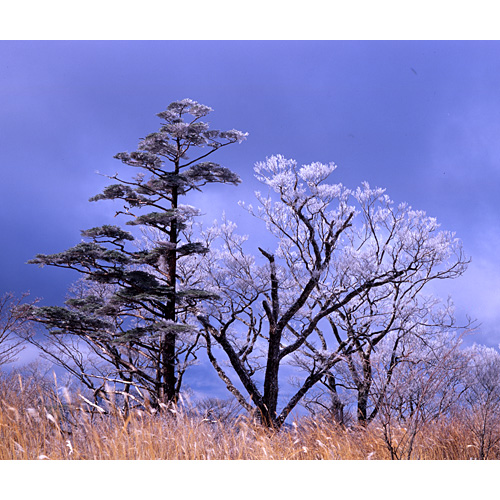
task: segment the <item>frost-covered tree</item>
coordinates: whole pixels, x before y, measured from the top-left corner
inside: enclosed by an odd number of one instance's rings
[[[403,368],[403,364],[415,370],[418,365],[431,366],[426,360],[437,360],[438,347],[444,342],[450,346],[458,344],[461,334],[466,332],[470,324],[461,327],[456,325],[451,302],[443,305],[435,297],[422,295],[422,287],[427,281],[411,281],[398,283],[368,292],[365,300],[354,307],[344,307],[329,319],[333,338],[320,334],[322,344],[325,349],[328,341],[338,342],[342,335],[356,339],[357,350],[344,352],[343,359],[322,380],[320,386],[308,403],[309,409],[315,404],[321,407],[329,406],[333,416],[336,407],[354,407],[357,424],[366,425],[376,418],[385,398],[391,396],[391,389],[401,383],[399,379],[412,378]],[[406,402],[411,406],[409,385]]]
[[[26,346],[24,339],[31,336],[31,331],[29,317],[27,310],[31,304],[24,302],[28,295],[24,293],[21,297],[17,297],[12,293],[5,293],[0,299],[0,366],[17,360],[18,355]]]
[[[192,255],[206,253],[209,249],[198,241],[186,241],[184,231],[200,212],[192,206],[179,203],[182,198],[210,183],[238,184],[241,180],[233,171],[205,159],[221,148],[244,140],[247,134],[234,130],[225,131],[213,130],[203,120],[213,109],[188,99],[170,103],[165,111],[158,114],[163,123],[158,131],[150,134],[140,141],[137,151],[119,153],[115,157],[139,172],[133,177],[107,176],[114,182],[89,201],[118,200],[124,205],[115,214],[128,218],[126,224],[158,236],[147,247],[135,245],[138,237],[112,224],[81,231],[85,241],[63,252],[51,255],[38,255],[30,263],[77,270],[91,284],[104,286],[106,293],[96,293],[96,287],[90,287],[85,294],[68,299],[66,307],[41,307],[33,309],[34,319],[45,324],[53,335],[64,334],[81,339],[114,368],[114,377],[126,387],[136,382],[147,389],[152,399],[161,402],[174,402],[179,394],[184,368],[199,338],[195,328],[187,321],[188,312],[202,300],[212,297],[203,287],[186,287],[179,283],[177,269],[180,262]]]
[[[225,253],[206,270],[215,287],[223,283],[220,302],[199,316],[205,328],[209,350],[214,341],[224,353],[232,369],[231,373],[212,356],[214,366],[233,394],[240,392],[231,378],[233,373],[250,398],[238,397],[257,410],[266,425],[279,427],[307,392],[328,374],[334,365],[372,344],[376,344],[394,328],[372,329],[360,326],[354,330],[345,325],[347,311],[358,312],[378,296],[411,294],[430,280],[454,278],[462,274],[466,267],[460,243],[451,233],[439,230],[436,220],[404,204],[395,206],[382,189],[372,189],[367,183],[352,192],[339,183],[329,183],[328,179],[336,168],[334,164],[313,163],[299,167],[295,161],[273,156],[255,166],[256,176],[267,189],[267,193],[257,192],[258,207],[246,206],[249,212],[264,222],[275,243],[275,247],[259,250],[267,262],[265,270],[243,251],[241,242],[225,236]],[[296,392],[283,402],[279,402],[280,374],[288,363],[302,368],[303,378],[296,377]],[[404,321],[404,311],[400,310],[393,323]]]
[[[467,373],[467,357],[460,347],[461,339],[448,330],[440,333],[407,336],[402,341],[401,352],[403,357],[393,368],[392,376],[388,383],[384,363],[393,357],[393,334],[380,347],[378,354],[372,362],[378,361],[377,372],[373,382],[373,393],[378,405],[377,415],[374,419],[377,426],[382,429],[383,437],[392,459],[410,458],[416,450],[414,446],[417,435],[425,431],[425,426],[431,422],[435,424],[449,419],[460,405],[465,388],[464,380]],[[376,399],[379,394],[384,396]]]
[[[463,401],[465,410],[462,415],[468,428],[472,431],[475,441],[472,446],[476,447],[478,459],[487,459],[494,448],[500,447],[500,352],[496,349],[481,345],[475,345],[465,351],[469,360],[467,373],[465,377],[465,389]]]

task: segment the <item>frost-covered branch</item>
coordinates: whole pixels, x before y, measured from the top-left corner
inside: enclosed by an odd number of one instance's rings
[[[396,207],[382,189],[373,189],[366,183],[354,191],[329,182],[336,165],[316,163],[299,167],[296,162],[277,155],[255,165],[256,176],[268,190],[267,194],[257,191],[258,207],[241,203],[253,215],[264,222],[276,245],[274,250],[259,248],[266,261],[258,267],[252,259],[252,271],[248,265],[250,256],[243,253],[241,245],[226,237],[226,253],[223,259],[211,264],[209,278],[224,290],[224,299],[215,305],[216,310],[204,316],[204,327],[225,352],[233,369],[246,389],[266,425],[280,426],[295,406],[314,385],[327,376],[335,365],[359,353],[371,353],[389,333],[406,328],[409,306],[425,285],[434,279],[455,278],[465,271],[467,263],[463,256],[460,243],[451,233],[439,230],[437,221],[403,204]],[[259,304],[265,328],[259,334],[259,348],[252,359],[259,377],[250,385],[250,372],[237,356],[242,324],[232,311],[238,308],[240,316],[250,309],[257,312]],[[292,362],[305,368],[306,374],[295,394],[278,411],[279,377],[282,366]],[[216,278],[214,269],[230,269],[240,275],[252,276],[256,294],[248,301],[249,282]],[[372,377],[369,356],[364,359],[356,381]],[[351,363],[354,375],[359,370]]]

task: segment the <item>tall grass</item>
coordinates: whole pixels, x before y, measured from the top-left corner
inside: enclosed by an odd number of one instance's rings
[[[269,431],[248,419],[240,418],[231,424],[209,420],[193,413],[168,411],[155,414],[143,411],[133,411],[126,417],[112,408],[106,408],[107,414],[101,413],[81,399],[67,394],[60,394],[46,383],[42,384],[36,377],[6,376],[0,377],[0,460],[31,460],[40,459],[63,460],[311,460],[386,460],[392,458],[383,430],[375,424],[366,429],[354,428],[345,429],[325,420],[303,418],[280,432]],[[477,438],[458,417],[422,427],[415,440],[411,458],[438,460],[465,460],[477,458]],[[407,431],[404,427],[398,427],[391,432],[392,445],[396,450],[399,442],[404,447]],[[487,458],[500,458],[499,449],[493,449]]]

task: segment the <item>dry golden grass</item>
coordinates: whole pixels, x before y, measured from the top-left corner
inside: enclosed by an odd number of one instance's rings
[[[386,460],[391,458],[381,427],[371,426],[367,429],[343,429],[323,420],[302,419],[284,432],[271,432],[248,420],[240,419],[233,425],[212,422],[182,413],[166,415],[135,411],[125,419],[117,412],[104,415],[90,414],[68,397],[64,402],[48,386],[42,387],[36,377],[3,376],[0,380],[0,460],[27,460],[40,459],[63,460],[306,460]],[[437,460],[468,460],[477,456],[473,437],[465,426],[456,420],[424,427],[417,435],[410,458]],[[393,446],[401,445],[401,457],[406,459],[404,451],[407,435],[405,428],[393,430]],[[488,458],[500,458],[497,452]]]

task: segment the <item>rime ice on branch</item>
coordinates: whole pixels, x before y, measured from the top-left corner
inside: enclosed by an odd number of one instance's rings
[[[352,314],[373,301],[373,297],[387,295],[389,302],[401,295],[418,293],[431,280],[454,278],[462,274],[466,267],[460,243],[450,232],[440,231],[434,219],[405,205],[395,206],[382,189],[373,189],[366,183],[355,191],[327,182],[336,165],[316,163],[299,167],[295,161],[273,156],[255,166],[256,177],[267,189],[267,193],[257,192],[258,207],[245,206],[250,212],[265,223],[267,229],[275,238],[275,249],[259,249],[268,264],[259,267],[243,250],[242,243],[235,235],[233,225],[226,223],[221,228],[225,251],[216,259],[214,253],[204,272],[214,285],[224,283],[220,290],[221,297],[211,308],[209,303],[199,318],[205,329],[209,358],[229,389],[248,410],[255,409],[266,426],[280,427],[292,410],[312,387],[327,376],[336,364],[371,344],[377,344],[390,330],[362,329],[351,331],[345,326],[345,314]],[[303,378],[296,378],[296,393],[280,401],[280,376],[286,363],[302,368]],[[214,343],[220,346],[231,366],[229,371],[217,359]],[[232,380],[234,376],[247,393],[247,398]]]

